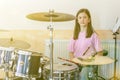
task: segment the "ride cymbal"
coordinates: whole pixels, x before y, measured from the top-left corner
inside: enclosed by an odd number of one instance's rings
[[[69,21],[76,19],[75,18],[73,15],[64,13],[59,13],[51,12],[53,13],[49,12],[42,12],[38,13],[34,13],[27,15],[27,18],[34,20],[40,21],[44,21],[48,22],[53,21],[51,22],[56,22]]]

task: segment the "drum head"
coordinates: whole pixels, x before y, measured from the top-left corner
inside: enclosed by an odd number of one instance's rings
[[[54,64],[53,65],[53,70],[56,71],[68,71],[73,70],[77,68],[77,65],[76,65],[72,63],[61,63],[57,64],[58,63]],[[45,68],[49,70],[50,70],[50,65],[46,65]]]

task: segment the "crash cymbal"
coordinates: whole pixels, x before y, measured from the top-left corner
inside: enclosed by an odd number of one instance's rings
[[[6,30],[0,29],[0,32],[8,32],[10,31]]]
[[[7,47],[12,47],[24,49],[28,49],[30,46],[31,45],[27,43],[27,42],[19,40],[16,40],[12,38],[0,38],[0,46]]]
[[[51,22],[56,22],[69,21],[76,19],[75,18],[73,15],[64,13],[48,12],[41,12],[39,13],[34,13],[27,15],[27,18],[34,20],[40,21],[44,21],[48,22],[53,21]]]

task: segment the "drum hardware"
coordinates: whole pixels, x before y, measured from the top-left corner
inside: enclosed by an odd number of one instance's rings
[[[51,66],[50,70],[51,68],[50,75],[50,79],[48,80],[54,80],[53,77],[53,62],[54,64],[53,59],[53,29],[51,25],[49,26],[48,27],[49,31],[50,29],[50,42],[49,46],[50,48],[50,59],[51,57],[50,62],[50,68]],[[51,22],[52,22],[52,21],[51,20]]]
[[[45,64],[43,63],[41,63],[41,74],[40,78],[37,79],[42,80],[44,80],[43,75],[43,69]]]
[[[49,10],[49,12],[47,12],[35,13],[27,15],[26,17],[33,20],[39,21],[52,22],[50,23],[52,24],[47,27],[50,31],[50,63],[51,67],[50,65],[51,68],[50,73],[51,73],[50,80],[53,80],[53,27],[52,23],[55,22],[69,21],[73,20],[76,18],[74,16],[69,14],[59,13],[54,12],[54,10]]]
[[[9,65],[7,64],[4,65],[5,76],[5,80],[9,80],[9,72],[8,74],[9,69]]]
[[[30,43],[29,45],[28,43],[24,41],[18,40],[11,38],[0,38],[0,46],[7,47],[11,47],[23,49],[28,49],[30,47]]]
[[[110,77],[110,80],[114,79],[115,80],[119,80],[117,76],[116,75],[116,67],[117,61],[118,61],[116,57],[117,53],[117,34],[120,34],[117,32],[112,35],[116,36],[114,38],[115,42],[114,51],[114,60],[115,58],[114,67],[114,75],[111,79]]]
[[[41,74],[40,78],[36,78],[36,80],[44,80],[43,75],[43,69],[46,64],[49,64],[50,59],[46,56],[42,56],[40,61],[41,73]]]
[[[104,78],[98,75],[98,65],[96,66],[92,65],[94,66],[90,65],[92,66],[88,66],[94,69],[92,70],[94,71],[89,71],[88,75],[88,79],[91,80],[106,80]],[[104,57],[105,56],[109,53],[108,52],[107,50],[103,50],[102,52]],[[96,55],[98,54],[96,52],[93,56],[92,54],[92,57],[96,57],[94,56]],[[89,61],[91,61],[95,59],[93,58],[94,59],[90,58],[93,59]]]
[[[120,18],[117,17],[116,22],[116,24],[114,26],[112,31],[114,36],[113,39],[115,40],[114,47],[114,57],[115,61],[114,64],[114,75],[111,79],[110,77],[110,80],[114,79],[115,80],[119,80],[117,76],[116,75],[116,70],[117,60],[116,56],[117,58],[117,35],[119,34],[120,24]]]
[[[105,80],[103,77],[99,76],[97,70],[98,72],[98,66],[91,65],[88,67],[92,68],[92,71],[89,71],[88,74],[88,79],[91,80]],[[95,70],[95,68],[96,68],[96,69]]]
[[[11,77],[9,77],[9,72],[11,69],[10,68],[10,64],[8,63],[4,63],[3,66],[5,74],[5,76],[4,80],[9,80],[13,78]],[[14,74],[14,73],[13,72],[13,74]],[[13,77],[14,77],[14,76],[13,75]]]

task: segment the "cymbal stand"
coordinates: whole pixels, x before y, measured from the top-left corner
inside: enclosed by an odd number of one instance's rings
[[[4,51],[3,63],[3,67],[5,72],[5,76],[4,80],[9,80],[9,62],[8,62],[4,59],[5,57],[6,52],[5,54],[6,51]]]
[[[92,66],[88,66],[92,68],[92,71],[89,71],[88,74],[88,79],[91,80],[106,80],[104,78],[98,75],[98,65],[94,66],[95,65],[90,65]]]
[[[27,80],[32,80],[32,76],[27,76]]]
[[[48,28],[50,31],[50,46],[49,44],[50,50],[50,76],[49,80],[53,80],[53,29],[52,24],[48,26]],[[49,10],[50,20],[51,24],[52,22],[52,14],[55,12],[53,10]]]
[[[117,51],[117,34],[118,34],[120,33],[116,32],[114,34],[113,32],[114,38],[112,39],[116,39],[115,40],[114,53],[114,60],[115,58],[114,67],[114,75],[111,79],[110,77],[110,80],[114,79],[115,80],[119,80],[116,76],[116,65],[117,61],[116,57]]]

